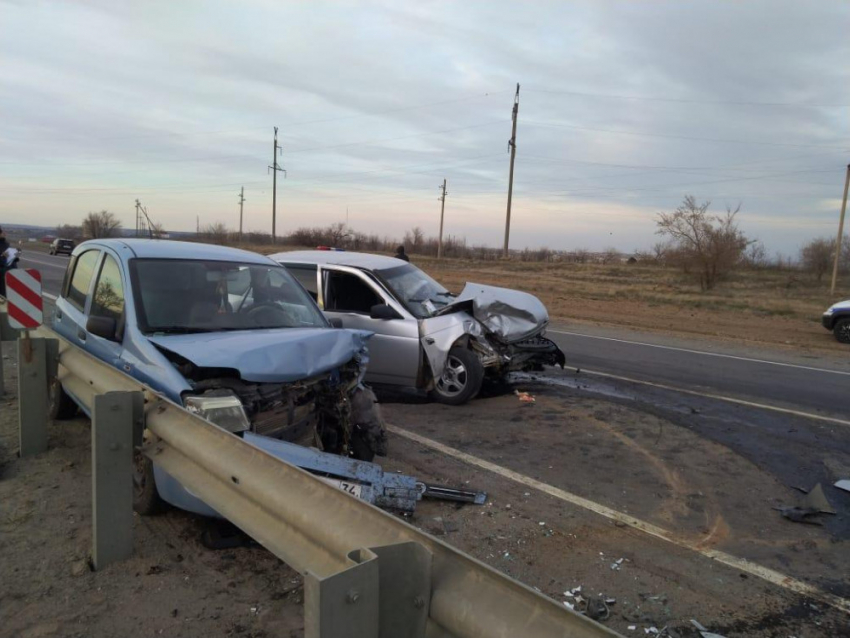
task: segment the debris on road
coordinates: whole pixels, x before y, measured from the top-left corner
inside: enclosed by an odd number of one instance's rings
[[[850,479],[843,479],[836,482],[834,486],[845,491],[850,492]]]
[[[820,513],[836,515],[836,511],[831,505],[825,495],[822,487],[819,482],[812,490],[808,492],[805,502],[806,507],[809,508],[815,509]]]
[[[520,402],[525,403],[535,403],[535,397],[528,392],[524,391],[515,390],[514,393],[518,398]]]
[[[809,507],[803,508],[796,506],[785,506],[781,507],[774,507],[775,510],[780,512],[783,517],[793,522],[810,524],[813,525],[823,525],[820,521],[810,519],[809,517],[820,514],[820,511],[814,508]]]
[[[699,631],[702,638],[726,638],[719,634],[713,633],[709,631],[702,625],[696,620],[692,619],[691,624]]]

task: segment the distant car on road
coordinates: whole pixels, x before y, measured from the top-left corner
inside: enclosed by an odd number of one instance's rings
[[[74,250],[56,306],[53,327],[61,336],[97,358],[163,393],[166,397],[240,437],[268,437],[313,445],[325,451],[370,461],[375,454],[386,454],[385,432],[371,392],[360,383],[367,358],[366,343],[369,335],[361,331],[333,329],[311,298],[283,267],[264,256],[231,248],[184,242],[131,239],[98,239],[84,242]],[[154,463],[137,452],[134,502],[138,513],[153,513],[162,499],[181,508],[210,516],[215,513]],[[57,377],[50,389],[49,415],[54,419],[71,418],[84,403],[74,397],[74,390]]]
[[[850,300],[844,300],[833,305],[825,311],[822,317],[822,323],[825,328],[833,332],[837,340],[842,343],[850,344]]]
[[[73,239],[61,239],[57,238],[52,241],[49,251],[50,255],[66,254],[70,256],[76,245]]]
[[[457,297],[413,264],[396,258],[362,253],[327,251],[300,251],[274,254],[271,258],[284,265],[316,300],[328,318],[346,328],[367,330],[375,333],[369,343],[370,361],[365,375],[368,382],[428,389],[435,400],[452,405],[462,404],[477,396],[485,377],[498,378],[511,371],[541,369],[543,365],[564,365],[564,355],[555,343],[543,336],[549,320],[545,306],[533,295],[515,290],[469,283]]]

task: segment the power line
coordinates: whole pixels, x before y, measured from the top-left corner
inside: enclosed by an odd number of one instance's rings
[[[691,141],[702,141],[722,143],[787,147],[816,148],[827,148],[839,150],[845,150],[845,147],[807,144],[798,144],[774,142],[753,141],[730,139],[697,137],[643,132],[606,129],[568,125],[562,124],[534,121],[530,122],[523,122],[527,125],[542,127],[563,128],[567,129],[608,133],[613,134],[688,140]]]
[[[288,150],[288,154],[310,152],[318,150],[325,150],[355,146],[372,146],[387,142],[426,136],[431,135],[435,135],[489,126],[504,123],[506,120],[497,120],[479,124],[435,131],[430,131],[421,133],[388,138],[372,141],[368,140],[327,146],[322,146]]]
[[[535,93],[555,94],[598,99],[610,99],[636,101],[665,102],[687,104],[699,104],[743,106],[785,107],[800,108],[831,108],[848,107],[850,104],[822,104],[795,102],[771,102],[749,101],[675,98],[648,96],[605,94],[572,91],[541,89],[531,88],[526,90]]]

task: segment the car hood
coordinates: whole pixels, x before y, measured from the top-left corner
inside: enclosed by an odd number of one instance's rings
[[[845,301],[838,302],[829,307],[828,312],[832,312],[840,310],[850,310],[850,300],[843,300]]]
[[[364,368],[367,362],[366,343],[373,333],[363,331],[326,328],[293,328],[281,330],[260,330],[153,336],[146,337],[158,347],[183,357],[199,367],[236,369],[245,382],[292,382],[329,372],[356,358]]]
[[[510,343],[522,340],[540,333],[549,323],[548,313],[542,302],[534,295],[516,290],[479,284],[470,282],[466,284],[461,293],[449,304],[438,311],[436,315],[444,315],[452,312],[465,311],[471,314],[490,332],[494,334],[503,342]]]

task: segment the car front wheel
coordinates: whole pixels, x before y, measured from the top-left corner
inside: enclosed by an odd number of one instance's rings
[[[78,409],[77,405],[64,390],[60,381],[55,377],[49,385],[48,402],[48,415],[51,420],[69,420],[76,416]]]
[[[435,380],[432,396],[438,402],[450,405],[460,405],[467,402],[477,396],[481,388],[484,375],[483,367],[478,357],[468,349],[460,347],[454,347],[449,352],[444,370]]]
[[[834,325],[833,330],[836,339],[841,343],[850,344],[850,317],[843,317],[838,319]]]
[[[133,490],[133,508],[139,515],[153,515],[163,510],[164,503],[159,494],[156,487],[152,462],[137,449],[134,455]]]

